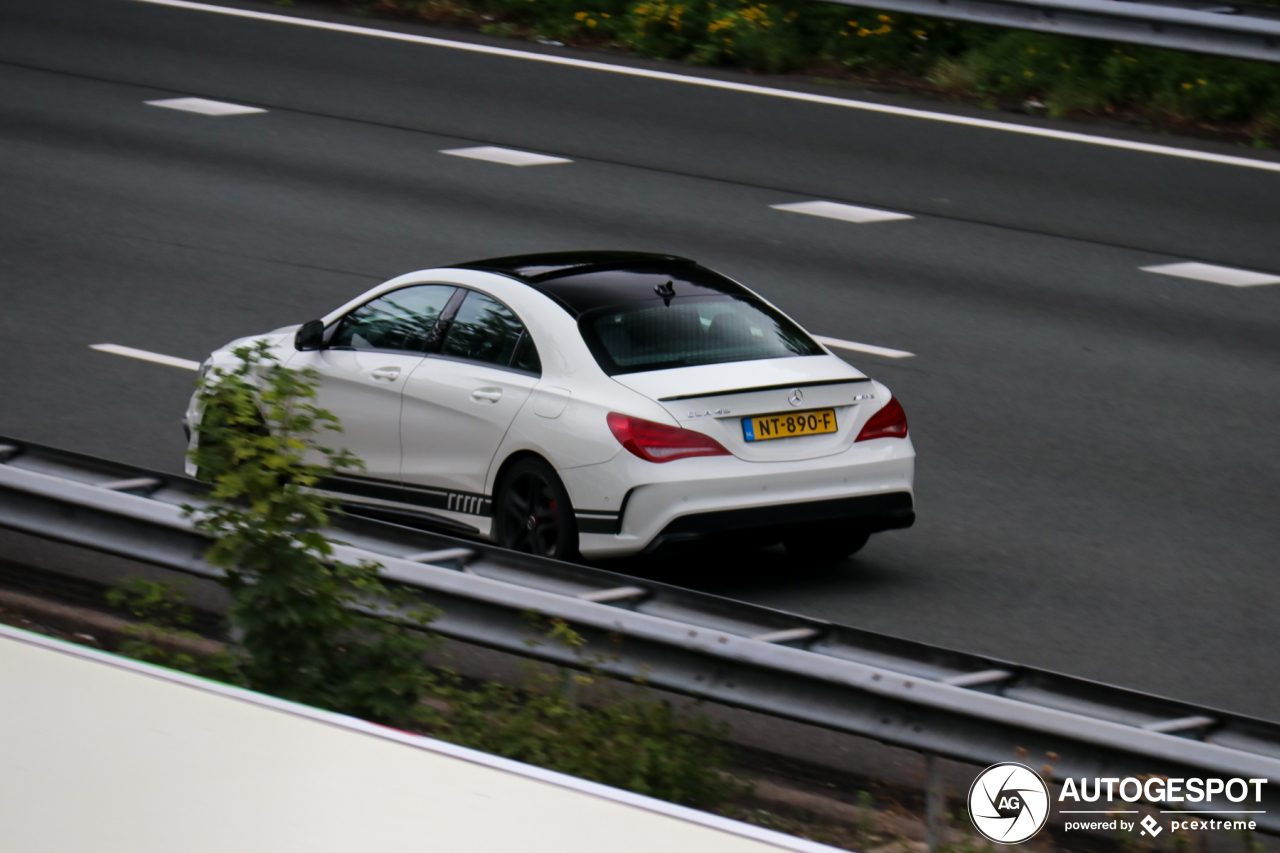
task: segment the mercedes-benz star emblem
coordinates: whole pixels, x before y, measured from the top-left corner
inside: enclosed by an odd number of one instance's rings
[[[803,401],[803,392],[797,388],[791,390],[788,396],[789,403],[794,406],[800,406]]]

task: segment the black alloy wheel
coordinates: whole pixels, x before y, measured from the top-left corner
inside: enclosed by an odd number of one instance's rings
[[[530,457],[519,461],[507,473],[499,489],[494,511],[496,539],[499,545],[516,551],[564,560],[577,558],[578,535],[574,513],[566,490],[552,467],[542,459]]]

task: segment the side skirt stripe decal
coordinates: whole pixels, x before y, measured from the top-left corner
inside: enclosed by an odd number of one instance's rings
[[[321,489],[342,494],[391,501],[421,507],[484,517],[493,517],[492,499],[482,494],[457,492],[410,484],[402,485],[379,479],[345,474],[328,479],[319,485]],[[580,533],[605,534],[618,534],[621,530],[621,515],[619,511],[597,510],[579,510],[574,513]]]
[[[319,489],[357,496],[397,502],[422,507],[484,517],[492,517],[492,503],[490,498],[482,494],[449,491],[411,484],[403,485],[375,478],[344,475],[333,477],[319,484]]]

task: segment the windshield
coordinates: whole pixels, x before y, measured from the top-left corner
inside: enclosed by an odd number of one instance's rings
[[[584,339],[602,368],[609,375],[747,360],[826,354],[799,327],[762,302],[744,296],[728,295],[704,296],[699,295],[612,306],[590,311],[578,322]]]

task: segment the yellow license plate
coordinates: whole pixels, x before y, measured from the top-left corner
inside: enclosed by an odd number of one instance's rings
[[[837,432],[837,424],[834,409],[820,409],[807,411],[782,413],[742,419],[745,440],[754,441],[803,436]]]

